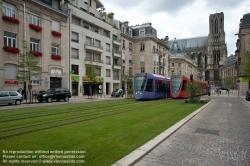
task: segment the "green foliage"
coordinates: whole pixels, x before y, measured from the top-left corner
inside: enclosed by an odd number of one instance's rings
[[[87,64],[86,67],[86,75],[89,79],[89,82],[91,85],[96,83],[96,75],[94,66],[92,65],[92,61],[91,64]]]
[[[96,83],[96,75],[94,66],[92,65],[92,61],[91,64],[87,64],[86,67],[86,75],[89,79],[90,89],[90,95],[92,100],[92,93],[93,95],[92,91],[93,92],[92,88],[91,84],[92,85]]]
[[[188,94],[189,96],[189,102],[191,103],[195,103],[199,102],[201,94],[201,89],[202,91],[201,85],[198,84],[194,82],[190,81],[188,82],[187,82],[185,90]]]
[[[108,13],[107,16],[108,18],[113,19],[113,13],[111,12],[112,13]]]
[[[126,94],[127,98],[133,98],[133,78],[132,74],[128,71],[123,75],[123,81],[125,84],[126,89],[125,91],[127,92],[125,92],[127,95]]]
[[[243,71],[243,76],[248,80],[250,80],[250,52],[249,51],[245,51],[244,55],[245,59],[243,63],[242,61]]]
[[[113,24],[113,28],[117,29],[117,28],[116,24]]]
[[[31,83],[31,78],[34,76],[40,76],[42,70],[41,67],[38,66],[39,63],[36,57],[32,54],[31,54],[29,49],[28,48],[26,41],[23,41],[24,49],[24,53],[20,53],[19,63],[18,65],[19,69],[17,79],[18,79],[20,83],[28,82]]]

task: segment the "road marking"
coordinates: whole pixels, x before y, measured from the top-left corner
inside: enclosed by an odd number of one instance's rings
[[[233,106],[232,105],[231,103],[222,103],[225,104],[229,104],[229,106]]]

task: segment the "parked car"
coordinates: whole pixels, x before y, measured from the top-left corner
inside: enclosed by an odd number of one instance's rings
[[[250,88],[247,92],[246,90],[246,100],[248,100],[249,102],[250,98]]]
[[[22,101],[22,95],[19,93],[15,91],[0,91],[0,104],[8,104],[10,105],[14,103],[17,105],[20,105]]]
[[[111,95],[113,97],[123,97],[123,90],[121,89],[117,89],[113,90],[113,91]]]
[[[37,99],[40,103],[41,102],[45,101],[50,103],[51,102],[54,100],[59,101],[63,99],[64,101],[68,102],[71,97],[71,95],[70,91],[66,88],[51,88],[46,91],[42,93],[40,93],[37,95]]]

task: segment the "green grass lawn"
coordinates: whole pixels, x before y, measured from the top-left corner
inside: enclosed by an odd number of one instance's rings
[[[137,101],[128,99],[124,100],[111,100],[96,102],[92,102],[72,104],[55,105],[29,108],[21,108],[9,110],[0,110],[0,149],[2,153],[0,156],[2,162],[3,150],[9,151],[14,150],[24,150],[37,151],[35,150],[53,151],[57,150],[62,151],[68,151],[77,150],[86,151],[85,156],[85,161],[84,165],[97,166],[101,166],[110,165],[131,152],[173,125],[203,105],[204,104],[190,104],[184,103],[184,100],[174,100],[168,99],[145,101]],[[47,165],[45,164],[28,164],[31,165]]]

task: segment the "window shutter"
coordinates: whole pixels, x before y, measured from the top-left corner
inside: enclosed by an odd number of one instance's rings
[[[52,21],[52,30],[59,32],[60,32],[60,23],[56,21]]]

